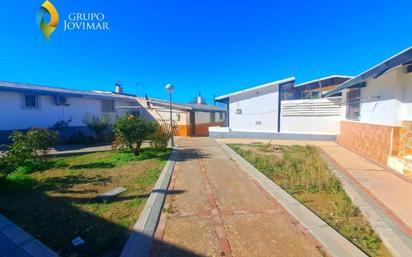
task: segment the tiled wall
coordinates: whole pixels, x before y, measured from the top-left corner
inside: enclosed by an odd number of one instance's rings
[[[358,153],[385,166],[387,163],[387,159],[389,156],[398,152],[399,142],[397,139],[399,138],[399,127],[395,127],[362,123],[358,122],[345,121],[341,121],[341,125],[340,134],[337,139],[337,142],[353,151]]]
[[[412,157],[412,121],[403,121],[400,130],[399,152],[399,156],[403,157],[408,155]]]

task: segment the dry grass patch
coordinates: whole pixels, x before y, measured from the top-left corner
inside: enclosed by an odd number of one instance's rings
[[[229,146],[259,170],[319,216],[326,222],[370,256],[392,256],[388,250],[357,207],[353,203],[344,190],[340,182],[328,168],[327,164],[320,156],[315,146],[283,146],[261,145],[247,145],[233,144]]]

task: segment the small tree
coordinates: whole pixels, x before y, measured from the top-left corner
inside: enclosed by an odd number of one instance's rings
[[[89,113],[86,113],[82,118],[82,122],[88,127],[92,130],[95,137],[97,139],[101,138],[102,135],[105,130],[111,127],[111,118],[108,114],[104,114],[100,117],[94,115]]]
[[[128,148],[133,151],[134,155],[139,155],[141,146],[143,142],[149,138],[153,132],[154,126],[149,122],[143,119],[136,117],[132,115],[125,115],[125,116],[118,118],[114,124],[113,129],[114,127],[114,132],[118,141],[119,141]]]
[[[157,149],[165,149],[171,136],[170,137],[170,132],[167,127],[168,126],[160,126],[160,125],[156,123],[154,126],[154,131],[150,139],[151,141],[151,146]]]
[[[9,138],[12,142],[13,143],[9,146],[8,151],[5,158],[7,163],[12,164],[16,167],[19,166],[24,165],[25,162],[30,159],[34,159],[33,147],[31,146],[30,141],[26,133],[23,133],[19,131],[14,131],[10,136]]]
[[[45,129],[32,129],[25,133],[18,131],[13,132],[10,137],[12,144],[8,148],[6,154],[0,158],[0,168],[3,173],[7,174],[21,167],[25,167],[30,166],[30,171],[38,170],[45,165],[48,159],[48,152],[58,141],[58,133],[56,132]]]
[[[59,139],[59,135],[57,132],[48,130],[49,129],[45,129],[39,128],[41,129],[32,129],[28,131],[26,135],[28,140],[29,146],[31,148],[35,158],[41,160],[46,161],[48,156],[48,152],[52,147],[56,145]]]

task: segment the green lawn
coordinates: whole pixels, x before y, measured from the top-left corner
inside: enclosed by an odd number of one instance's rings
[[[327,164],[320,156],[316,148],[312,146],[278,146],[250,144],[250,145],[233,144],[229,146],[259,170],[319,216],[326,222],[333,227],[344,236],[355,244],[370,256],[391,256],[391,254],[373,230],[367,220],[353,203],[348,195],[347,195],[339,181],[328,168]]]
[[[158,151],[149,148],[143,150],[139,156],[135,156],[131,153],[110,151],[71,157],[55,158],[51,160],[51,168],[44,171],[27,174],[23,171],[16,172],[6,177],[0,178],[0,213],[13,221],[62,256],[118,256],[127,238],[128,229],[135,223],[170,153],[170,150]],[[104,201],[97,199],[97,195],[110,190],[116,187],[123,187],[127,190],[112,200]],[[79,236],[87,243],[79,247],[73,247],[70,241]]]

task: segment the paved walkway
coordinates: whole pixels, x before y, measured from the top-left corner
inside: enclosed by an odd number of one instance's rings
[[[175,168],[169,190],[182,193],[169,195],[156,234],[157,239],[166,244],[154,244],[152,248],[152,257],[177,256],[182,257],[189,256],[257,256],[261,257],[288,256],[322,256],[323,251],[316,240],[272,198],[258,186],[256,182],[248,177],[216,142],[207,138],[189,138],[177,140],[177,144],[183,149]],[[186,249],[184,256],[177,249]],[[177,247],[167,247],[172,245]]]
[[[387,170],[351,151],[339,145],[325,145],[320,147],[323,151],[333,159],[343,170],[347,172],[352,179],[360,186],[383,208],[387,215],[397,223],[401,228],[407,234],[412,238],[412,182],[407,178],[402,178],[401,176]]]

